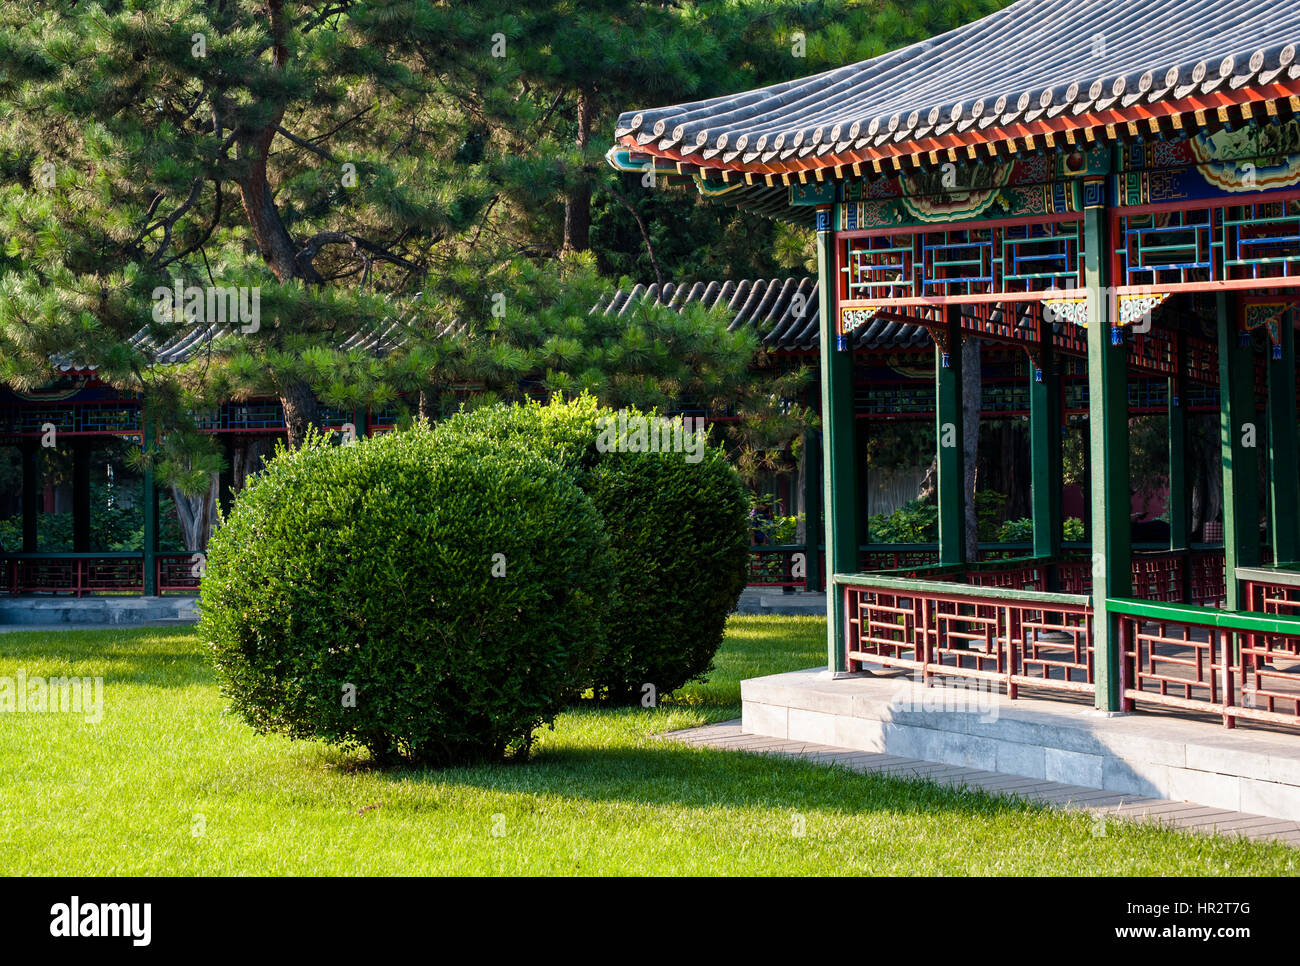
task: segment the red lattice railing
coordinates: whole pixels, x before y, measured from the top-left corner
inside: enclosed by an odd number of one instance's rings
[[[200,554],[182,553],[157,554],[158,580],[158,588],[160,593],[172,591],[198,593],[205,558]]]
[[[1300,621],[1251,615],[1211,612],[1201,616],[1194,607],[1109,600],[1108,609],[1119,614],[1120,676],[1126,711],[1141,703],[1222,714],[1225,725],[1232,728],[1239,717],[1293,725],[1300,723]]]
[[[905,549],[883,550],[860,550],[859,561],[861,568],[865,571],[898,570],[909,568],[932,566],[938,564],[938,551],[930,549]]]
[[[1190,573],[1191,605],[1218,607],[1226,601],[1226,576],[1224,551],[1220,549],[1194,550],[1189,552],[1188,563]]]
[[[1131,565],[1132,581],[1132,596],[1146,600],[1173,602],[1182,602],[1184,595],[1183,587],[1185,554],[1182,550],[1135,555]]]
[[[980,679],[1004,685],[1008,696],[1015,699],[1019,685],[1080,693],[1095,691],[1091,607],[1085,598],[1025,591],[1008,591],[883,578],[875,578],[840,585],[845,600],[847,668],[858,671],[866,663],[913,669],[928,681],[935,675]]]
[[[1226,597],[1223,549],[1199,549],[1187,551],[1146,552],[1135,554],[1132,563],[1133,596],[1141,599],[1170,602],[1183,602],[1184,578],[1188,580],[1191,599],[1185,602],[1201,606],[1220,606]],[[1092,562],[1086,558],[1060,560],[1055,564],[1060,587],[1063,592],[1073,594],[1092,594]]]
[[[67,594],[79,597],[89,594],[142,594],[144,590],[144,555],[138,551],[113,553],[15,554],[4,557],[3,586],[11,594],[38,593]],[[197,593],[202,567],[196,567],[195,555],[188,553],[162,553],[155,556],[158,593],[174,592]]]
[[[804,547],[800,545],[787,546],[755,546],[750,548],[748,586],[788,587],[803,586],[808,562],[804,554]]]
[[[1245,584],[1245,597],[1247,610],[1278,616],[1300,618],[1300,586],[1278,582],[1259,580],[1247,580]]]

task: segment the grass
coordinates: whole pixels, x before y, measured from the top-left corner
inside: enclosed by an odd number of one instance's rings
[[[103,675],[105,716],[95,725],[74,714],[12,714],[0,719],[0,851],[9,874],[127,875],[390,874],[1089,874],[1270,875],[1296,873],[1298,852],[1282,846],[1192,835],[1111,821],[1099,837],[1088,815],[1069,815],[1013,800],[773,758],[684,747],[655,739],[655,734],[737,716],[741,678],[819,664],[823,656],[824,622],[814,618],[734,618],[710,681],[688,687],[658,709],[572,710],[541,734],[531,763],[446,770],[380,772],[325,746],[256,734],[227,713],[194,634],[182,628],[0,634],[0,675]]]

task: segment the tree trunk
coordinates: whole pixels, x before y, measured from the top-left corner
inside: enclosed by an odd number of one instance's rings
[[[318,402],[308,383],[296,378],[291,378],[279,387],[279,398],[284,411],[288,444],[292,449],[301,446],[306,437],[309,425],[319,426],[320,422]]]
[[[962,382],[963,454],[966,534],[966,559],[970,562],[978,561],[978,521],[974,496],[976,487],[982,381],[981,376],[980,339],[963,338],[961,348]]]
[[[258,250],[278,280],[301,279],[312,286],[323,282],[308,254],[300,254],[279,213],[267,176],[267,161],[270,147],[283,116],[283,107],[272,114],[262,128],[242,133],[237,141],[237,156],[247,167],[239,182],[241,200]],[[289,446],[297,448],[304,440],[308,424],[319,421],[318,404],[309,385],[296,375],[283,376],[278,385],[278,397],[284,409]],[[273,61],[282,71],[287,67],[289,27],[284,15],[284,0],[266,0],[274,40]]]
[[[432,388],[425,388],[420,390],[418,397],[418,408],[419,416],[427,421],[431,424],[435,422],[437,415],[437,410],[436,395]]]
[[[182,532],[186,550],[192,552],[202,552],[206,550],[216,516],[215,510],[219,485],[219,475],[214,473],[206,492],[196,496],[185,494],[177,486],[172,486],[172,494]]]
[[[584,172],[566,197],[564,221],[563,250],[568,252],[588,250],[589,245],[590,227],[591,185],[590,179]],[[589,142],[594,105],[592,99],[587,92],[580,89],[577,94],[577,132],[576,143],[580,154],[584,156],[583,164],[585,169],[585,152]]]
[[[249,477],[262,469],[265,456],[269,451],[268,439],[260,438],[250,438],[237,445],[232,454],[231,492],[236,495],[246,487]]]
[[[937,457],[933,457],[926,469],[916,493],[916,499],[926,503],[934,502],[937,498],[937,474],[938,468]]]

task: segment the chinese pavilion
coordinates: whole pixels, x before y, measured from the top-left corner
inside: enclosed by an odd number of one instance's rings
[[[996,683],[1008,693],[1086,695],[1103,711],[1159,705],[1279,726],[1300,724],[1300,471],[1298,463],[1296,328],[1300,273],[1300,2],[1022,0],[980,21],[872,60],[759,90],[621,115],[609,162],[659,183],[690,182],[706,197],[800,224],[816,231],[829,668],[847,674],[869,663]],[[854,383],[869,342],[884,333],[918,328],[928,334],[932,354],[940,535],[935,561],[883,561],[862,554]],[[1024,558],[968,560],[964,523],[962,344],[971,338],[1022,358],[1031,432],[1033,547]],[[1130,527],[1129,419],[1135,405],[1150,405],[1152,386],[1169,422],[1169,548],[1135,553]],[[1191,541],[1187,475],[1188,412],[1194,404],[1218,410],[1224,508],[1222,550],[1197,549]],[[1062,546],[1060,442],[1069,383],[1089,426],[1090,545],[1074,551]]]

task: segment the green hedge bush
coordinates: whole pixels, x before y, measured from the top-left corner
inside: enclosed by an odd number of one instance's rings
[[[869,538],[872,543],[925,543],[937,540],[938,530],[938,506],[918,499],[911,499],[890,514],[877,514],[869,516]]]
[[[210,543],[201,595],[200,632],[211,649],[230,706],[257,729],[369,749],[373,757],[446,765],[526,753],[535,728],[552,720],[573,696],[603,635],[602,617],[613,589],[611,553],[601,514],[563,468],[519,448],[469,453],[454,440],[419,428],[334,448],[317,437],[297,451],[282,451],[242,492]]]
[[[1008,543],[1029,542],[1033,540],[1033,522],[1032,518],[1027,517],[1016,520],[1010,520],[1002,524],[998,532],[998,542]],[[1063,520],[1062,535],[1065,541],[1078,541],[1084,538],[1084,527],[1082,521],[1078,518],[1073,517]]]
[[[602,452],[600,420],[617,415],[586,395],[573,402],[490,407],[457,414],[434,430],[438,438],[482,447],[489,453],[503,446],[525,446],[564,465],[602,513],[611,543],[617,587],[606,618],[606,638],[589,680],[598,698],[614,703],[642,701],[650,684],[658,697],[706,674],[723,637],[726,621],[747,581],[749,499],[739,478],[718,447],[704,446],[696,463],[681,452]]]

